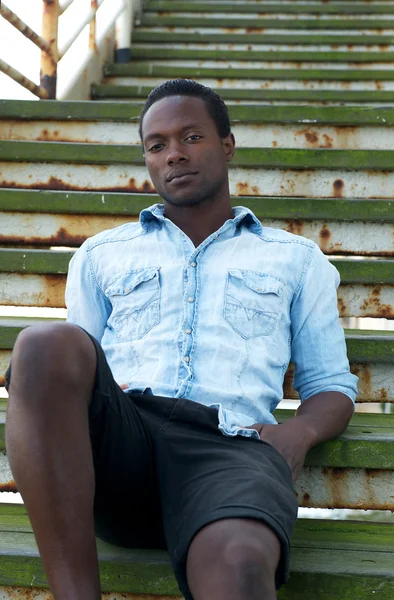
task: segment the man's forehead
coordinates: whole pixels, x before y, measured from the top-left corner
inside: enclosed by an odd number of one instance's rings
[[[170,96],[162,99],[153,104],[146,113],[143,122],[143,129],[144,137],[151,134],[157,127],[167,129],[173,126],[192,125],[206,125],[211,119],[205,103],[201,98],[189,96]]]

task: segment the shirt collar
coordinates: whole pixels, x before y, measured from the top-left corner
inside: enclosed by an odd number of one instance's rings
[[[230,222],[234,227],[234,231],[242,225],[247,227],[251,232],[262,235],[262,226],[259,220],[250,209],[242,206],[233,207],[234,218]],[[164,222],[165,218],[164,211],[164,204],[155,204],[142,210],[140,214],[140,222],[142,227],[146,230],[154,223],[159,224],[160,222]]]

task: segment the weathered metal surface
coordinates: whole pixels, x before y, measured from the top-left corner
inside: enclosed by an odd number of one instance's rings
[[[278,168],[248,168],[234,167],[229,170],[230,193],[235,196],[297,196],[309,198],[318,197],[336,198],[353,197],[362,199],[375,198],[393,199],[394,195],[394,171],[345,171],[320,169],[298,170]],[[57,190],[131,192],[155,193],[145,167],[132,165],[94,165],[46,164],[0,162],[0,187]]]
[[[389,223],[381,223],[320,221],[312,221],[300,219],[292,220],[274,220],[261,218],[263,225],[282,229],[295,234],[304,236],[316,242],[326,254],[335,255],[341,255],[353,254],[365,256],[394,256],[394,225]]]
[[[320,89],[271,89],[245,89],[238,87],[231,88],[231,84],[226,87],[220,87],[220,82],[217,90],[228,105],[239,104],[243,105],[261,103],[274,106],[299,106],[301,101],[307,108],[312,107],[342,106],[344,102],[349,107],[363,107],[367,105],[391,108],[394,101],[394,92],[376,89],[377,83],[375,89],[364,91],[364,89],[352,91],[344,90]],[[145,85],[139,77],[138,80],[130,84],[93,84],[91,88],[91,98],[96,99],[117,99],[123,103],[128,103],[146,97],[145,90],[148,92],[156,84],[160,84],[159,80],[155,81],[149,80]],[[215,88],[217,82],[211,80],[210,87]],[[199,82],[204,83],[202,79],[198,77]]]
[[[290,125],[286,124],[232,123],[232,130],[235,136],[237,147],[307,148],[338,149],[370,149],[391,150],[394,146],[394,128],[385,126],[385,117],[377,114],[375,120],[376,126],[332,126],[322,125],[318,123]],[[140,144],[137,123],[46,121],[34,121],[0,120],[0,138],[6,140],[73,142],[109,144]],[[305,116],[306,121],[315,119],[309,119]]]
[[[40,98],[46,98],[48,95],[46,90],[43,86],[38,86],[33,82],[17,70],[12,67],[7,63],[0,58],[0,71],[4,73],[10,77],[18,83]]]
[[[304,507],[327,508],[352,508],[357,509],[394,510],[394,471],[390,470],[339,469],[335,468],[305,467],[295,486],[300,505]]]
[[[57,71],[58,52],[57,45],[58,27],[59,7],[59,0],[43,0],[42,19],[42,37],[45,39],[51,50],[50,55],[46,51],[41,52],[40,77],[41,86],[47,90],[49,99],[56,99]]]
[[[1,213],[0,244],[21,245],[25,244],[51,246],[78,246],[87,238],[101,231],[113,228],[128,222],[137,220],[136,216],[65,215],[58,215],[16,212],[18,213]],[[263,226],[279,228],[309,238],[316,242],[327,255],[345,255],[352,254],[368,256],[394,256],[394,223],[380,223],[320,221],[312,221],[300,219],[290,220],[274,220],[262,217]],[[343,306],[348,310],[350,306],[356,306],[356,290],[348,290]],[[390,291],[385,299],[384,304],[394,301]],[[374,310],[378,307],[376,297],[373,306]],[[365,297],[365,290],[361,290],[361,297]],[[363,305],[363,309],[368,309],[367,305]]]
[[[211,72],[206,69],[192,69],[188,67],[177,67],[167,68],[163,65],[158,65],[149,72],[149,68],[141,69],[132,76],[107,76],[102,82],[112,85],[137,85],[153,87],[160,84],[163,80],[173,77],[186,77],[186,73],[204,85],[216,89],[220,94],[223,89],[274,91],[278,92],[325,91],[320,100],[330,99],[329,93],[326,97],[326,92],[341,91],[356,91],[363,92],[394,91],[394,81],[384,78],[394,75],[394,71],[380,71],[376,73],[380,78],[371,75],[367,72],[357,71],[356,76],[351,79],[346,79],[348,71],[338,69],[335,73],[331,70],[331,77],[323,70],[316,69],[314,80],[307,71],[283,70],[276,70],[276,79],[273,71],[255,69],[256,73],[242,74],[242,68],[232,77],[228,69],[222,68],[222,74],[218,68]]]
[[[8,21],[12,25],[21,32],[24,36],[30,40],[37,46],[51,56],[52,49],[45,39],[39,35],[25,23],[12,11],[6,6],[3,1],[0,7],[0,15]]]
[[[23,306],[51,307],[62,308],[65,306],[64,295],[66,276],[62,275],[49,275],[43,276],[31,274],[22,275],[14,273],[9,274],[0,273],[0,305]]]
[[[125,216],[110,216],[106,217],[90,215],[60,215],[17,213],[3,213],[1,217],[0,244],[22,245],[26,244],[52,246],[80,246],[85,239],[103,230],[113,228],[136,219]]]
[[[0,387],[4,387],[5,383],[5,373],[8,366],[10,362],[11,356],[11,351],[9,350],[4,350],[0,349]]]
[[[149,52],[154,48],[166,50],[192,50],[196,51],[205,50],[214,51],[219,58],[222,53],[235,52],[262,52],[273,53],[270,58],[279,59],[275,56],[275,52],[317,52],[326,53],[330,52],[343,53],[342,59],[348,55],[351,61],[359,52],[368,54],[366,62],[370,60],[385,61],[386,53],[394,52],[394,45],[390,43],[384,45],[379,37],[375,44],[366,44],[365,36],[356,45],[353,39],[350,45],[348,37],[339,41],[340,43],[327,43],[315,44],[303,39],[298,45],[295,40],[292,44],[286,42],[282,43],[280,38],[272,42],[266,41],[266,36],[261,35],[258,41],[254,43],[248,43],[244,36],[239,36],[238,41],[234,35],[231,41],[220,40],[220,35],[217,43],[209,42],[209,36],[202,34],[192,37],[195,43],[184,40],[177,42],[171,42],[171,39],[177,39],[175,34],[161,42],[157,41],[153,46],[153,40],[135,43],[137,31],[133,35],[133,54],[137,49],[142,58],[147,58]],[[313,56],[313,60],[319,60]],[[154,34],[149,34],[154,38]],[[392,38],[388,38],[389,43]]]
[[[359,390],[357,402],[394,402],[394,370],[390,365],[384,364],[365,363],[363,364],[351,363],[351,371],[359,377]],[[298,396],[292,387],[293,370],[291,367],[285,375],[284,386],[284,398],[289,399],[296,399]]]
[[[297,196],[309,198],[317,197],[340,198],[344,197],[371,198],[383,198],[392,199],[394,187],[394,173],[387,171],[379,173],[371,171],[345,172],[321,170],[306,170],[302,171],[277,169],[258,170],[234,168],[229,170],[230,193],[235,196],[241,196],[245,195],[256,196],[274,195],[281,196]]]
[[[159,45],[157,47],[133,48],[133,59],[147,60],[154,65],[189,66],[193,68],[197,63],[199,68],[215,68],[226,67],[231,68],[292,69],[315,69],[319,68],[330,69],[384,69],[391,70],[394,59],[394,53],[387,50],[378,52],[366,51],[326,51],[319,49],[312,53],[310,49],[306,50],[292,50],[288,51],[277,48],[274,52],[254,49],[240,50],[225,50],[200,48],[194,49],[188,48],[184,49],[171,47],[167,48]]]
[[[276,13],[300,15],[368,15],[394,14],[394,7],[391,3],[383,2],[375,2],[371,5],[364,2],[350,2],[330,3],[312,2],[295,4],[286,2],[265,2],[260,4],[253,2],[233,2],[220,0],[220,2],[174,1],[151,0],[145,4],[144,8],[147,13],[152,13],[157,12],[168,15],[180,13],[216,13],[216,15],[225,14],[224,11],[241,14],[246,13],[255,13],[258,15]]]
[[[9,465],[7,456],[5,450],[0,450],[0,492],[17,492],[17,490],[13,476]]]
[[[370,17],[347,17],[342,15],[338,18],[322,16],[318,19],[312,17],[308,18],[301,18],[291,15],[276,14],[274,18],[260,18],[256,16],[252,18],[245,15],[234,14],[230,17],[226,14],[217,15],[213,18],[208,14],[201,13],[197,16],[179,13],[174,16],[148,14],[144,15],[141,24],[145,27],[182,27],[199,28],[203,27],[216,28],[220,22],[221,31],[225,32],[229,28],[236,29],[239,34],[239,28],[244,28],[248,32],[256,33],[267,29],[309,31],[325,30],[332,33],[337,32],[343,32],[347,30],[367,30],[375,34],[381,29],[390,34],[393,27],[393,20],[389,16],[383,19]]]
[[[43,121],[23,121],[11,120],[13,121],[0,120],[0,138],[6,140],[48,141],[59,142],[67,142],[98,143],[103,144],[107,143],[124,144],[140,144],[137,123],[111,122]]]
[[[380,317],[390,319],[394,319],[394,286],[350,285],[342,285],[338,290],[338,305],[341,317]]]
[[[96,37],[96,15],[94,15],[94,17],[90,23],[89,26],[89,48],[90,48],[95,52],[97,52]],[[91,0],[91,10],[95,12],[96,14],[98,8],[98,4],[97,0]]]
[[[0,600],[53,600],[53,596],[49,590],[41,589],[32,587],[30,588],[25,588],[10,586],[0,586]],[[134,594],[123,592],[119,593],[115,592],[109,593],[101,593],[101,600],[183,600],[183,597],[179,596],[157,595]]]

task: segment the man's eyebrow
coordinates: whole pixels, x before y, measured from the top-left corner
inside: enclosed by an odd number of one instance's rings
[[[204,125],[200,123],[194,122],[192,122],[182,127],[178,132],[182,134],[185,131],[189,129],[195,129],[204,128]],[[156,132],[155,133],[151,133],[145,136],[144,137],[144,142],[146,142],[152,139],[157,138],[162,138],[166,137],[166,133]]]

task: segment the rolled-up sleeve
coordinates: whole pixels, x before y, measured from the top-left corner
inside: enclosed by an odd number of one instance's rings
[[[295,366],[295,373],[293,387],[299,394],[301,402],[320,392],[336,391],[344,393],[354,402],[357,395],[357,384],[358,378],[350,372],[343,329],[338,319],[337,298],[336,291],[340,281],[339,274],[335,267],[331,264],[316,244],[311,250],[305,265],[299,286],[295,293],[291,310],[291,328],[292,334],[291,359]]]
[[[110,304],[103,293],[98,284],[94,274],[86,241],[75,254],[70,262],[66,288],[67,321],[83,328],[101,342],[110,312]]]

